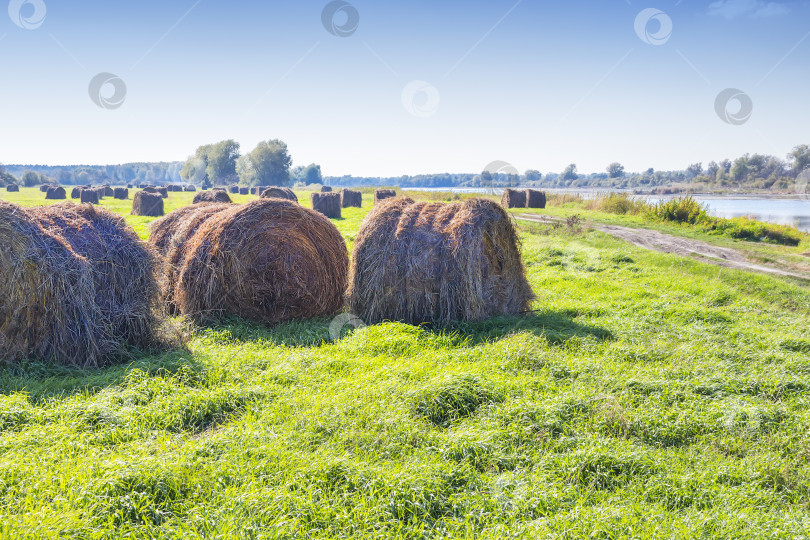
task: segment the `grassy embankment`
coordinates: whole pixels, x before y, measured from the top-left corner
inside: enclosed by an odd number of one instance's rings
[[[597,232],[533,227],[522,232],[524,258],[536,294],[535,313],[449,328],[419,328],[389,323],[361,329],[331,344],[326,320],[291,323],[268,329],[238,321],[196,330],[187,350],[137,358],[131,365],[89,371],[66,370],[35,363],[0,367],[0,537],[118,538],[433,537],[789,538],[807,535],[810,494],[810,290],[799,283],[719,268],[686,259],[643,251]],[[337,224],[350,240],[371,203],[350,211]],[[40,193],[27,190],[18,195],[0,192],[0,198],[31,204],[44,202]],[[170,194],[167,210],[189,202],[192,194]],[[103,205],[127,213],[130,203],[106,200]],[[126,218],[144,235],[148,218]]]

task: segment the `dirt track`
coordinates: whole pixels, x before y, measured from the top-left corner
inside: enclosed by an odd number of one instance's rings
[[[810,279],[810,274],[787,271],[775,267],[752,263],[741,253],[733,249],[716,246],[701,241],[664,234],[658,231],[643,229],[636,229],[612,225],[594,224],[592,228],[629,242],[635,245],[649,250],[695,258],[704,262],[728,268],[738,269],[806,279]],[[560,220],[549,216],[526,214],[519,214],[514,217],[520,220],[544,223],[556,222]]]

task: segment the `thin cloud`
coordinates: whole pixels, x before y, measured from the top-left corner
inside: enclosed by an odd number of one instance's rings
[[[762,18],[779,16],[787,14],[790,11],[787,5],[779,2],[769,2],[761,0],[719,0],[709,5],[708,11],[709,15],[720,16],[728,19],[732,19],[740,17],[757,18]]]

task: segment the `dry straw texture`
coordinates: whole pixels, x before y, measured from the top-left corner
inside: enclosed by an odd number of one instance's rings
[[[343,208],[356,207],[358,208],[362,207],[362,192],[354,190],[346,189],[341,190],[341,200]]]
[[[542,209],[546,207],[546,194],[542,191],[530,189],[525,189],[526,197],[526,208],[537,208]]]
[[[225,203],[231,203],[232,201],[227,192],[220,190],[214,190],[210,191],[202,191],[196,193],[193,200],[193,204],[197,204],[202,202]]]
[[[509,215],[496,203],[481,198],[448,204],[417,202],[407,198],[395,198],[379,203],[365,219],[356,238],[352,263],[352,281],[349,295],[351,311],[369,324],[390,320],[404,321],[413,324],[426,322],[477,321],[504,314],[516,314],[526,311],[534,297],[525,275],[516,231]]]
[[[316,211],[331,219],[340,219],[342,206],[340,194],[327,192],[328,193],[312,193],[311,196],[312,207]]]
[[[386,199],[396,197],[396,191],[387,189],[377,189],[374,194],[374,200],[375,206],[379,202]]]
[[[179,219],[178,231],[168,243],[167,272],[179,272],[179,279],[166,278],[163,282],[169,288],[174,283],[172,298],[179,312],[200,323],[230,316],[236,316],[268,324],[291,320],[333,315],[342,309],[348,277],[348,254],[344,240],[334,225],[324,217],[291,201],[276,199],[260,199],[244,205],[218,205],[200,206]],[[154,230],[152,242],[159,243],[158,235]]]
[[[156,309],[158,300],[153,253],[119,217],[101,209],[68,203],[28,210],[12,204],[0,202],[0,235],[5,240],[0,246],[0,269],[4,278],[0,283],[0,359],[13,362],[31,358],[79,367],[96,367],[123,357],[128,347],[153,345],[159,321]]]
[[[526,192],[524,191],[512,189],[505,189],[501,199],[501,203],[504,208],[526,208]]]
[[[158,217],[164,215],[164,204],[162,196],[157,193],[153,193],[145,191],[138,191],[134,197],[132,214],[138,216],[145,216]]]
[[[290,200],[298,203],[298,199],[292,189],[283,187],[271,187],[262,192],[261,197],[264,198],[274,198]]]

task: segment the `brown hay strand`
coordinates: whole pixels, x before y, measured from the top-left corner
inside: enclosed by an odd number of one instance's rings
[[[129,199],[129,191],[127,188],[117,187],[115,188],[114,189],[114,198],[117,200],[125,200]]]
[[[546,193],[538,190],[530,189],[525,189],[526,199],[526,208],[537,208],[542,209],[546,207]]]
[[[502,196],[501,205],[505,208],[526,208],[526,195],[525,191],[506,188]]]
[[[362,207],[362,192],[356,190],[344,189],[341,192],[341,201],[343,208],[355,207],[359,208]]]
[[[162,196],[157,193],[151,193],[144,190],[136,193],[133,202],[132,215],[141,216],[146,216],[159,217],[164,215],[164,205]]]
[[[356,238],[352,263],[352,280],[349,294],[351,311],[369,324],[390,320],[397,320],[415,324],[426,322],[477,321],[504,314],[517,314],[527,310],[530,302],[534,297],[525,275],[517,234],[511,218],[499,205],[486,199],[472,199],[448,204],[417,202],[407,198],[396,198],[379,203],[365,219]]]
[[[264,198],[276,198],[290,200],[295,202],[299,202],[297,197],[292,189],[283,187],[276,187],[274,186],[269,188],[262,192],[261,197]]]
[[[237,316],[268,324],[291,320],[333,315],[342,309],[348,276],[348,255],[345,242],[335,226],[327,219],[316,212],[289,201],[277,199],[260,199],[244,205],[235,206],[211,216],[188,241],[187,252],[177,285],[177,300],[181,312],[199,323],[227,316]]]
[[[19,186],[16,184],[8,184],[6,187],[7,192],[19,192]]]
[[[50,186],[47,191],[45,199],[50,200],[62,200],[66,199],[66,191],[63,187],[59,186]]]
[[[99,307],[103,319],[95,322],[104,327],[106,337],[113,343],[143,348],[152,346],[157,342],[156,330],[158,326],[160,305],[156,271],[156,253],[150,245],[142,241],[126,223],[124,218],[102,208],[89,205],[76,205],[72,203],[62,203],[54,205],[30,209],[29,213],[41,226],[52,234],[59,235],[70,245],[74,252],[85,258],[91,267],[95,294],[95,303]]]
[[[331,219],[341,219],[341,211],[342,207],[340,194],[328,192],[326,193],[312,193],[311,196],[312,207],[313,209]]]
[[[99,204],[99,197],[97,191],[93,189],[80,189],[80,202],[83,204],[89,203],[90,204]]]
[[[374,194],[374,203],[375,205],[379,202],[386,199],[396,197],[396,191],[388,189],[377,189]]]
[[[187,255],[188,241],[204,223],[208,219],[214,215],[231,207],[229,204],[198,203],[199,204],[182,208],[171,213],[153,224],[149,240],[156,248],[163,259],[162,273],[159,281],[168,313],[172,315],[179,314],[175,300],[177,283],[183,263]]]
[[[193,200],[193,204],[204,202],[225,203],[231,203],[232,201],[229,195],[224,190],[214,190],[212,191],[205,191],[197,192]]]

